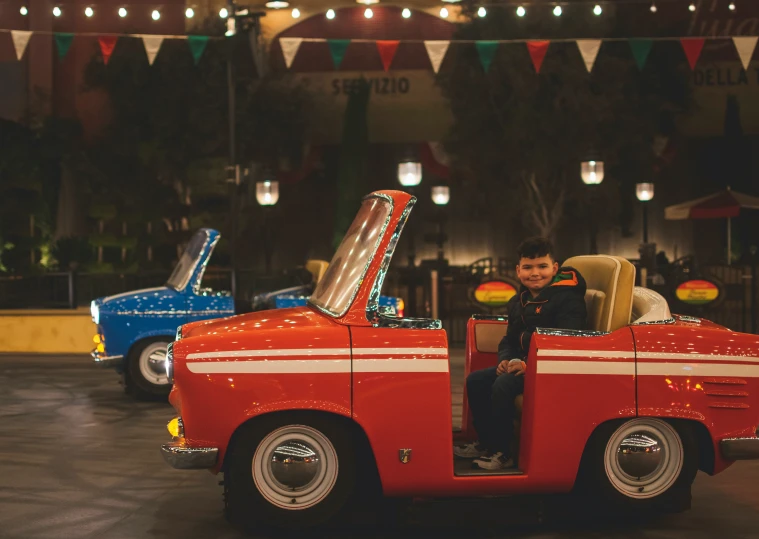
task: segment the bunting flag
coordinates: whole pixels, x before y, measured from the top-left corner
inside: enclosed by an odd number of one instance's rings
[[[434,73],[438,73],[440,67],[448,49],[450,41],[426,41],[424,42]]]
[[[74,37],[74,33],[55,33],[54,36],[59,57],[62,60],[66,55],[72,43]]]
[[[112,54],[118,39],[118,36],[100,36],[98,39],[103,59],[104,64],[107,65],[110,58]]]
[[[601,40],[597,40],[583,39],[576,42],[586,67],[588,74],[592,71],[595,62],[601,46]]]
[[[537,73],[539,74],[541,67],[551,41],[528,41],[527,44],[528,49],[532,62]]]
[[[491,64],[498,47],[498,41],[477,41],[476,46],[479,58],[484,71],[488,73]]]
[[[286,66],[289,70],[292,64],[300,46],[303,41],[303,38],[280,38],[280,44],[285,61]]]
[[[653,45],[653,41],[649,39],[631,39],[629,42],[633,56],[640,71],[643,70]]]
[[[705,38],[684,38],[680,40],[692,71],[694,69],[703,48],[705,42]]]
[[[335,69],[339,69],[340,66],[343,60],[348,46],[351,40],[345,39],[331,39],[327,41],[328,45],[331,56]]]
[[[191,35],[187,37],[188,45],[192,54],[195,65],[198,65],[200,59],[205,49],[208,42],[209,38],[208,36]]]
[[[15,50],[17,58],[17,60],[21,60],[24,54],[26,48],[29,42],[32,32],[30,31],[24,31],[12,30],[11,35]]]
[[[147,57],[150,65],[152,66],[157,55],[163,42],[164,38],[163,36],[159,36],[143,35],[142,38]]]
[[[400,41],[396,40],[378,40],[376,44],[382,63],[385,72],[388,71],[398,48]]]
[[[745,70],[748,70],[750,62],[752,58],[759,38],[755,37],[733,37],[734,44]]]

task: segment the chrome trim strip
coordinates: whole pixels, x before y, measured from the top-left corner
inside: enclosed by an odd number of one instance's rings
[[[161,445],[161,451],[164,459],[168,464],[177,469],[204,469],[211,468],[216,464],[218,457],[218,448],[191,448],[186,446],[181,442],[173,442]]]
[[[112,367],[118,364],[123,361],[124,357],[123,355],[105,356],[100,356],[96,350],[94,350],[90,353],[95,363],[104,367]]]
[[[177,327],[177,330],[175,336],[175,341],[180,341],[182,338],[182,325],[181,325]]]
[[[564,329],[556,328],[536,328],[535,332],[541,335],[556,336],[585,337],[594,337],[607,335],[610,333],[601,331],[587,330]]]
[[[640,322],[632,323],[631,325],[639,326],[648,325],[658,325],[673,324],[677,321],[676,320],[675,318],[667,318],[669,319],[665,319],[656,321],[652,321]]]
[[[221,237],[219,233],[212,241],[207,231],[208,236],[202,252],[206,256],[203,264],[199,267],[197,263],[190,274],[190,280],[195,280],[192,284],[192,290],[195,295],[199,295],[200,287],[201,282],[214,249]]]
[[[724,439],[720,441],[720,450],[724,458],[730,460],[748,460],[759,459],[759,438],[733,438],[731,439]]]
[[[307,304],[311,306],[333,318],[341,318],[350,310],[372,262],[377,253],[379,246],[384,238],[385,233],[394,212],[394,202],[391,196],[380,193],[375,193],[366,196],[362,199],[362,203],[373,198],[377,198],[389,202],[390,206],[390,210],[379,234],[371,256],[370,256],[358,281],[358,284],[354,290],[349,302],[346,307],[341,313],[337,314],[312,302],[311,297],[307,300]]]
[[[441,320],[421,318],[400,318],[388,317],[380,314],[377,319],[372,321],[372,325],[375,327],[408,329],[422,329],[435,330],[442,329],[442,324]]]
[[[479,320],[487,320],[504,321],[508,321],[508,316],[500,315],[473,314],[470,319]]]
[[[124,315],[128,316],[149,315],[163,316],[172,315],[181,315],[188,316],[203,315],[201,316],[210,315],[219,315],[221,316],[230,314],[234,314],[234,310],[208,310],[198,311],[176,310],[171,311],[118,311],[106,313],[110,315]]]
[[[703,320],[700,318],[695,317],[686,315],[675,315],[675,319],[681,321],[700,324]]]
[[[174,342],[170,342],[167,347],[167,352],[165,366],[166,364],[166,369],[167,379],[170,384],[173,384],[174,380],[173,381],[174,367],[173,348]]]

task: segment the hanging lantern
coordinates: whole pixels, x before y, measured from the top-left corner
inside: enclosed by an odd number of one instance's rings
[[[581,176],[584,183],[588,185],[598,185],[604,180],[604,163],[601,161],[591,161],[582,162],[581,167]]]
[[[639,201],[646,202],[652,200],[654,196],[654,183],[637,183],[636,186],[636,195]]]
[[[450,188],[447,186],[433,186],[431,189],[431,196],[434,203],[438,205],[447,205],[450,199]]]
[[[270,181],[261,181],[256,183],[256,199],[259,204],[263,206],[272,206],[276,204],[279,198],[279,190],[278,181]]]
[[[422,167],[421,163],[415,162],[403,162],[398,164],[398,180],[401,185],[405,187],[414,187],[419,185],[422,180]]]

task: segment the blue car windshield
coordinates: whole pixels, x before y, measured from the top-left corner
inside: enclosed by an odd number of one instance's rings
[[[201,230],[196,233],[191,239],[168,280],[166,285],[177,290],[183,290],[187,285],[198,263],[208,236],[206,232]]]

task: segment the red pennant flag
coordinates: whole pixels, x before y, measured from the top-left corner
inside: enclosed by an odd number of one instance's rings
[[[527,44],[528,50],[537,74],[539,73],[550,43],[550,41],[529,41]]]
[[[118,36],[102,36],[98,38],[101,51],[103,58],[104,64],[107,65],[110,58],[112,54],[118,39]]]
[[[691,68],[693,70],[699,58],[706,40],[703,38],[685,38],[681,39],[681,43]]]
[[[378,40],[376,44],[384,69],[387,73],[389,69],[395,54],[399,45],[399,40]]]

